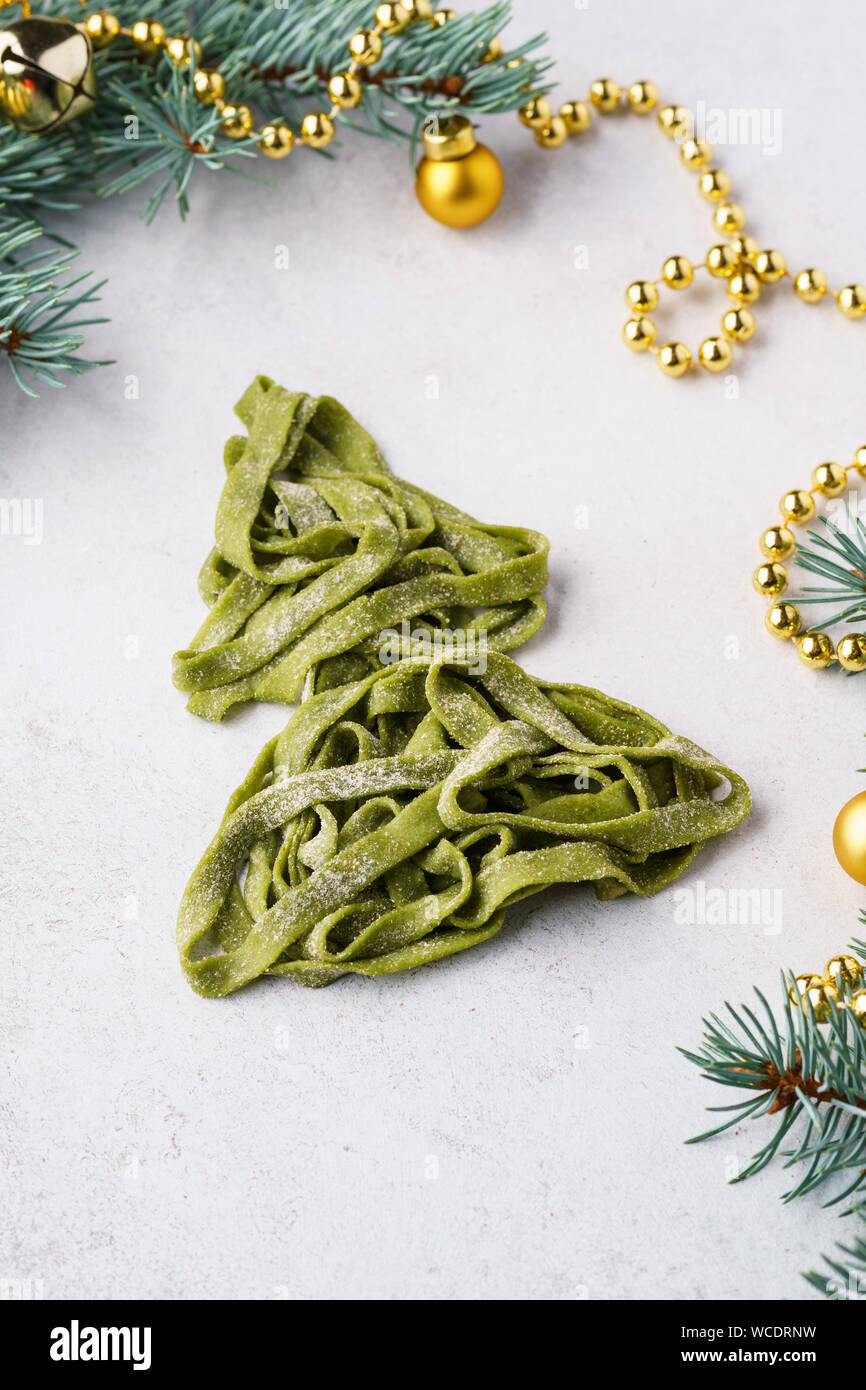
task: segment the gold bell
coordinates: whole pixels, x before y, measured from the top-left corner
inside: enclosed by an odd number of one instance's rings
[[[68,20],[33,15],[10,23],[0,30],[0,117],[22,131],[32,134],[41,134],[87,111],[93,104],[97,95],[91,43],[87,35]]]
[[[424,155],[416,168],[416,194],[424,210],[437,221],[451,227],[462,228],[476,225],[491,215],[500,202],[504,187],[504,175],[498,159],[488,148],[477,142],[471,122],[462,115],[431,119],[423,133]]]

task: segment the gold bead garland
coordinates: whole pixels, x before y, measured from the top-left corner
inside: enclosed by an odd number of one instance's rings
[[[817,1023],[824,1023],[830,1020],[833,1008],[849,1010],[859,1027],[866,1029],[866,989],[857,989],[864,981],[866,973],[863,964],[854,957],[844,954],[840,954],[831,958],[825,966],[824,974],[806,973],[798,975],[788,990],[788,996],[792,1004],[807,1013],[811,1010]]]
[[[821,463],[813,472],[810,489],[795,488],[785,493],[780,502],[782,524],[771,525],[761,536],[760,547],[764,560],[753,573],[753,584],[757,592],[772,601],[764,619],[767,631],[782,640],[795,640],[800,659],[811,669],[825,669],[834,663],[853,673],[866,671],[866,633],[848,633],[834,644],[828,634],[812,629],[802,632],[802,616],[795,604],[781,597],[788,589],[789,577],[783,561],[795,558],[797,546],[792,527],[805,524],[814,517],[817,497],[832,499],[840,496],[847,490],[850,473],[866,478],[866,445],[856,451],[852,463],[846,467],[834,462]]]

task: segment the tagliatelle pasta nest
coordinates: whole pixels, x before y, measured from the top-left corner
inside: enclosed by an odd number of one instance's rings
[[[216,718],[239,699],[291,699],[303,680],[303,701],[233,795],[216,836],[190,880],[179,912],[178,943],[184,972],[197,993],[220,997],[265,974],[320,987],[346,974],[383,975],[431,962],[486,941],[501,928],[508,905],[553,883],[593,883],[598,898],[654,893],[676,879],[707,840],[736,826],[749,812],[749,792],[742,778],[641,711],[583,686],[548,684],[530,676],[498,648],[524,640],[540,624],[546,541],[535,532],[485,526],[389,475],[370,437],[335,402],[288,394],[260,377],[240,403],[250,439],[228,444],[229,474],[218,515],[217,548],[202,571],[214,608],[194,643],[176,662],[195,711]],[[444,636],[463,635],[465,650],[442,656]],[[285,477],[288,462],[307,482]]]

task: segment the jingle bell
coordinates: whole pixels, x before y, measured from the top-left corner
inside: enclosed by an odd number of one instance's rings
[[[93,105],[97,94],[91,45],[88,36],[69,21],[41,16],[23,18],[8,24],[0,32],[0,117],[26,133],[41,134],[83,113]]]

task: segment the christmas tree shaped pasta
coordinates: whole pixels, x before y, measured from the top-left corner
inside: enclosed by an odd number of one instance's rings
[[[749,793],[742,779],[641,711],[579,685],[549,685],[531,677],[504,654],[489,653],[485,673],[470,674],[466,663],[408,660],[346,682],[340,664],[320,667],[313,692],[262,754],[231,800],[217,835],[190,880],[179,912],[178,943],[184,971],[193,988],[203,995],[222,996],[267,973],[318,987],[347,974],[390,975],[483,943],[501,929],[507,905],[556,882],[592,882],[599,898],[656,892],[681,874],[707,839],[734,828],[749,810]],[[723,800],[710,796],[723,778],[731,784]]]

